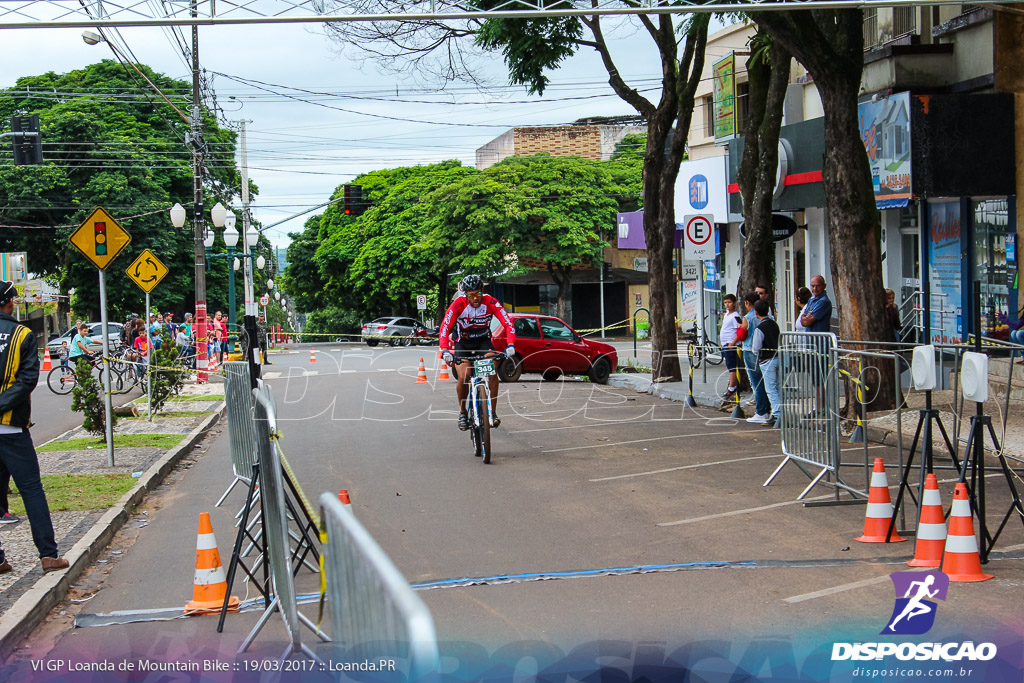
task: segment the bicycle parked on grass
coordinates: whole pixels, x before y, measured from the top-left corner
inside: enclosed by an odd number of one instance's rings
[[[691,366],[698,367],[705,358],[710,365],[720,365],[724,359],[721,346],[719,343],[708,338],[705,331],[699,335],[696,325],[685,332],[687,343],[687,353]]]
[[[456,352],[452,365],[456,366],[461,363],[471,363],[471,370],[469,378],[469,392],[467,400],[467,410],[470,434],[475,456],[481,457],[484,464],[490,464],[492,454],[490,434],[493,423],[493,413],[491,407],[491,395],[488,378],[496,373],[497,362],[506,358],[505,353],[496,351],[472,352]]]

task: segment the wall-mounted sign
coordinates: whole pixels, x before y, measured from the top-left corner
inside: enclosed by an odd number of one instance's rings
[[[648,272],[648,257],[637,257],[633,259],[633,270],[640,272]]]
[[[716,142],[727,140],[736,136],[735,95],[735,54],[731,53],[713,64],[714,129],[714,135]]]
[[[857,106],[862,139],[869,158],[877,208],[883,209],[907,206],[911,197],[911,146],[910,123],[910,92],[902,92],[873,101],[862,102]]]
[[[790,217],[780,214],[772,214],[772,228],[773,240],[777,242],[785,241],[797,233],[798,227],[795,221]],[[739,233],[745,238],[747,237],[745,222],[740,225]]]

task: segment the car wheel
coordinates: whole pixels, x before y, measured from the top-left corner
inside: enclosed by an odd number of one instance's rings
[[[600,384],[607,384],[611,370],[611,364],[607,357],[602,356],[595,360],[588,372],[588,377],[592,382]]]
[[[560,378],[562,374],[561,369],[555,368],[549,368],[542,373],[542,377],[544,381],[554,381]]]
[[[517,355],[510,358],[505,358],[497,368],[497,375],[500,381],[505,382],[514,382],[519,380],[522,374],[523,370],[522,358]]]
[[[402,341],[400,336],[397,333],[392,335],[389,339],[389,345],[393,347],[397,347]]]
[[[375,339],[370,339],[372,340],[367,340],[366,342],[369,347],[375,347],[378,345],[379,341]]]

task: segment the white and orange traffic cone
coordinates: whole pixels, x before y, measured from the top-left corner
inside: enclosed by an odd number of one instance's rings
[[[442,363],[438,379],[440,381],[450,381],[449,369],[446,363],[442,359]]]
[[[947,536],[946,524],[937,479],[934,473],[927,474],[921,508],[921,512],[916,534],[915,554],[913,559],[907,562],[908,566],[921,567],[939,567],[941,564]]]
[[[48,348],[45,348],[44,352],[43,363],[40,370],[43,371],[48,371],[52,370],[52,363],[50,353]]]
[[[875,458],[870,485],[863,535],[854,539],[859,542],[872,543],[886,543],[888,531],[893,515],[893,510],[885,472],[884,464],[881,458]],[[902,542],[907,540],[897,535],[895,529],[889,542]]]
[[[349,493],[347,489],[343,489],[339,491],[339,500],[342,504],[346,505],[351,512],[351,502]]]
[[[980,582],[994,577],[982,572],[978,546],[974,531],[971,508],[965,483],[956,483],[941,570],[948,575],[951,582]]]
[[[185,606],[185,613],[219,612],[222,608],[227,594],[227,584],[208,512],[202,512],[199,519],[193,595],[193,600]],[[227,606],[230,611],[237,611],[240,606],[239,599],[232,595]]]
[[[315,348],[311,348],[310,364],[316,364]]]
[[[428,383],[424,362],[424,358],[420,358],[419,365],[417,373],[416,383]]]

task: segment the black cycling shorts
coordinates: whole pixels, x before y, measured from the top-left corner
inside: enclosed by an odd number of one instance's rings
[[[484,335],[476,338],[461,338],[456,341],[454,347],[454,351],[471,351],[475,352],[486,351],[495,351],[490,335]]]

